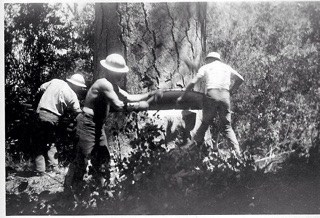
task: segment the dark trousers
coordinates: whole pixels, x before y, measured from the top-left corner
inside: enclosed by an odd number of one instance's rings
[[[233,129],[231,125],[231,114],[230,95],[228,90],[222,89],[212,89],[208,91],[207,95],[204,100],[203,111],[203,116],[201,125],[197,131],[194,140],[199,143],[201,143],[208,128],[212,123],[214,117],[218,116],[220,123],[220,128],[223,134],[226,138],[228,142],[234,149],[238,156],[240,153],[240,149],[239,144]]]
[[[109,163],[110,161],[110,155],[107,144],[107,140],[106,135],[104,131],[104,125],[94,122],[93,116],[85,113],[78,114],[77,121],[76,132],[78,140],[76,147],[76,156],[73,162],[70,164],[68,172],[65,179],[65,186],[69,188],[71,187],[77,190],[81,189],[83,185],[83,178],[86,173],[92,175],[94,179],[99,182],[103,186],[106,181],[108,182],[110,177]]]
[[[36,128],[35,142],[34,155],[35,153],[35,165],[36,171],[41,172],[45,172],[46,168],[46,162],[50,166],[58,166],[57,151],[55,144],[57,135],[57,128],[59,120],[58,116],[50,112],[41,109],[38,115],[38,120]]]

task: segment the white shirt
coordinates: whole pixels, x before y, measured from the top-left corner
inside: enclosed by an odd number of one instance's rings
[[[37,111],[38,113],[41,108],[48,110],[57,115],[60,116],[64,113],[65,109],[69,108],[75,111],[76,111],[81,108],[80,107],[79,101],[77,96],[76,94],[65,81],[58,79],[54,79],[41,85],[40,89],[45,90],[45,91],[42,96],[38,105]]]
[[[200,79],[204,78],[206,82],[206,90],[217,88],[220,88],[229,90],[230,88],[231,82],[231,78],[232,74],[233,74],[243,79],[241,75],[231,67],[228,65],[220,61],[215,61],[210,63],[203,66],[199,69],[194,81],[198,81]]]

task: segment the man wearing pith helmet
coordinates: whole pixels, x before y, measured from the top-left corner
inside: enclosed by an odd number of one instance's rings
[[[36,172],[40,174],[44,173],[46,171],[56,170],[58,166],[58,160],[56,157],[57,150],[55,146],[56,139],[58,132],[58,126],[60,118],[64,115],[67,110],[76,114],[81,112],[79,101],[77,95],[79,93],[86,87],[84,77],[79,73],[73,75],[65,81],[60,79],[53,79],[41,85],[38,92],[43,93],[38,104],[37,109],[38,120],[37,124],[37,135],[35,138],[36,143],[35,154],[35,162]],[[46,161],[48,164],[46,168]]]
[[[222,62],[221,59],[220,54],[216,52],[210,52],[205,59],[206,64],[199,69],[196,76],[186,88],[184,94],[177,99],[178,102],[182,101],[185,93],[193,89],[196,83],[200,81],[203,78],[206,84],[206,96],[203,103],[203,116],[201,125],[195,135],[193,140],[183,148],[188,148],[203,143],[204,136],[206,131],[216,115],[218,114],[219,116],[221,126],[220,128],[227,139],[228,143],[233,147],[238,157],[240,156],[240,149],[238,141],[231,125],[231,118],[230,95],[235,92],[244,80],[242,76],[230,66]]]
[[[103,187],[108,183],[110,175],[109,168],[110,154],[108,148],[106,136],[104,129],[105,123],[108,118],[109,111],[121,111],[144,110],[148,109],[149,105],[147,100],[154,95],[158,96],[162,95],[161,91],[155,91],[143,94],[130,94],[118,87],[117,83],[121,80],[122,76],[129,72],[129,68],[121,55],[117,54],[110,54],[104,59],[100,61],[100,63],[105,71],[106,78],[102,78],[95,81],[88,91],[85,100],[83,111],[77,118],[77,135],[79,136],[79,140],[77,144],[77,153],[74,162],[70,165],[68,173],[65,180],[65,188],[67,189],[71,188],[75,191],[81,190],[83,183],[83,177],[86,172],[86,166],[92,164],[94,177],[98,185]]]

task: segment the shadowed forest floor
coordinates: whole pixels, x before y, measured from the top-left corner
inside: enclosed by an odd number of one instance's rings
[[[77,211],[78,214],[129,214],[133,215],[142,214],[190,214],[195,215],[222,214],[320,214],[320,169],[308,166],[303,166],[299,167],[291,167],[281,170],[276,173],[267,173],[254,175],[247,180],[239,184],[232,185],[219,194],[210,194],[215,190],[203,190],[199,187],[199,192],[207,194],[198,196],[195,192],[188,201],[188,193],[181,202],[181,196],[176,198],[171,197],[175,195],[165,196],[160,193],[152,198],[142,196],[148,196],[147,190],[141,190],[139,197],[121,202],[121,206],[115,203],[111,203],[109,208],[101,208],[97,211]],[[6,173],[6,215],[11,215],[50,214],[47,202],[56,202],[55,205],[60,209],[58,214],[67,214],[72,212],[63,211],[65,207],[70,204],[70,199],[63,198],[63,180],[68,168],[60,168],[60,172],[56,173],[49,173],[42,176],[35,176],[25,171],[21,172],[17,171],[12,168],[7,168]]]

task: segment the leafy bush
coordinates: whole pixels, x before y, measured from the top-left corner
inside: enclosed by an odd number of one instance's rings
[[[108,187],[100,189],[91,180],[91,176],[87,177],[84,189],[74,205],[70,209],[77,211],[90,209],[95,213],[107,214],[114,213],[125,213],[137,207],[137,205],[147,205],[148,211],[158,214],[164,209],[168,214],[190,210],[190,206],[199,198],[208,196],[207,190],[215,190],[214,193],[220,196],[230,185],[232,186],[234,182],[239,183],[243,182],[244,178],[253,174],[256,170],[253,159],[250,155],[245,154],[243,160],[239,162],[229,150],[224,150],[224,157],[213,152],[211,148],[204,146],[194,149],[189,152],[183,151],[177,146],[171,150],[165,140],[165,131],[163,127],[158,125],[156,121],[159,118],[148,115],[146,112],[128,114],[125,126],[119,129],[113,128],[114,136],[126,137],[132,149],[128,157],[119,158],[119,154],[114,153],[111,166],[111,181]],[[182,134],[176,137],[182,137]]]

